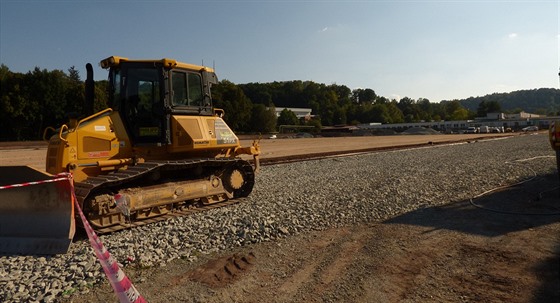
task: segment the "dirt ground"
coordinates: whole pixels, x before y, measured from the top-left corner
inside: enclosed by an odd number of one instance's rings
[[[313,138],[287,139],[267,139],[265,138],[260,140],[261,152],[261,159],[265,160],[280,157],[304,155],[329,152],[348,151],[379,149],[402,146],[407,146],[450,143],[460,141],[478,140],[483,139],[505,136],[522,135],[519,133],[499,133],[497,134],[459,134],[447,135],[443,134],[439,135],[409,135],[349,137]],[[40,170],[44,170],[47,148],[47,142],[34,141],[32,142],[17,143],[9,142],[0,142],[0,166],[17,165],[28,165]],[[241,146],[250,146],[253,140],[246,138],[241,138]]]
[[[524,184],[495,192],[474,201],[463,201],[439,207],[424,208],[378,223],[308,233],[221,252],[215,255],[201,256],[197,262],[175,260],[160,267],[142,268],[127,266],[125,271],[141,294],[150,302],[560,302],[560,195],[558,174],[538,177]],[[334,147],[330,139],[308,142],[296,139],[291,143],[281,140],[263,140],[263,146],[276,147],[268,150],[276,153],[292,144],[292,151],[311,153],[309,148],[323,150]],[[64,302],[117,302],[109,283],[91,289],[89,293],[67,297]],[[18,165],[20,160],[40,162],[38,150],[27,149],[32,155],[19,151],[9,161],[4,150],[0,165]],[[435,142],[437,138],[429,136],[405,136],[423,142]],[[360,137],[361,146],[381,137]],[[354,139],[348,138],[343,145],[348,147]]]
[[[548,175],[519,186],[494,193],[474,201],[476,207],[468,200],[440,207],[425,208],[378,223],[310,233],[223,252],[218,255],[202,256],[198,262],[192,263],[182,260],[176,260],[162,267],[142,269],[128,266],[125,270],[141,294],[150,302],[560,302],[560,191],[556,190],[540,194],[543,189],[558,186],[558,175]],[[109,302],[117,300],[107,283],[87,294],[68,298],[66,302]]]

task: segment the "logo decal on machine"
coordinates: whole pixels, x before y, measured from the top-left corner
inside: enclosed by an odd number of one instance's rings
[[[222,119],[216,119],[215,121],[215,125],[217,144],[236,144],[238,143],[238,139],[228,126],[225,123]]]
[[[100,151],[98,152],[88,152],[88,157],[91,158],[104,158],[109,156],[110,154],[110,152],[108,151]]]

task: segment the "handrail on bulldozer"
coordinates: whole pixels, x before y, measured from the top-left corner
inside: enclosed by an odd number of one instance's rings
[[[48,141],[47,134],[47,133],[49,130],[53,132],[53,133],[56,132],[56,129],[53,127],[50,126],[46,128],[45,129],[43,133],[43,136],[42,137],[43,141]]]
[[[65,124],[63,124],[60,129],[59,134],[59,139],[67,145],[68,145],[68,140],[66,140],[66,139],[62,137],[62,132],[63,134],[64,130],[68,130],[68,126]]]

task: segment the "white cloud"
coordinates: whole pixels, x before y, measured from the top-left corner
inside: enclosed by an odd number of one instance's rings
[[[514,39],[518,37],[518,34],[516,33],[511,33],[507,36],[509,37],[507,38]]]
[[[326,32],[329,28],[328,27],[324,27],[321,31],[322,32]]]

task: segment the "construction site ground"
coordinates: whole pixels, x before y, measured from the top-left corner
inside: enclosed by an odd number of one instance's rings
[[[261,157],[264,161],[277,158],[296,157],[314,154],[337,153],[343,151],[349,152],[379,150],[405,146],[416,146],[432,144],[442,144],[456,142],[461,142],[505,136],[520,135],[512,133],[500,133],[496,134],[459,134],[447,135],[443,134],[435,135],[410,135],[342,137],[306,138],[293,139],[289,138],[273,139],[261,138],[261,136],[240,136],[242,146],[250,146],[254,139],[260,139]],[[0,142],[0,166],[23,165],[28,165],[44,172],[47,147],[47,142],[41,141],[30,141],[28,142]]]
[[[213,255],[202,256],[195,262],[176,260],[161,266],[145,268],[126,267],[125,271],[142,295],[151,302],[422,302],[560,302],[560,215],[530,215],[522,216],[490,211],[475,207],[467,200],[441,206],[424,208],[395,217],[387,221],[307,233],[264,243],[250,245]],[[264,159],[283,155],[306,154],[331,150],[360,150],[366,147],[387,148],[397,145],[424,144],[462,140],[477,140],[481,135],[436,135],[305,139],[268,139],[261,142]],[[490,208],[506,198],[514,211],[523,211],[528,203],[536,202],[540,205],[560,208],[559,190],[537,198],[534,192],[519,186],[499,190],[476,201],[479,206]],[[2,151],[1,165],[19,165],[30,164],[42,170],[46,147],[36,146],[24,148],[11,146]],[[90,293],[68,296],[66,302],[115,302],[116,298],[109,283],[91,289]],[[541,176],[543,188],[553,188],[559,185],[558,175]]]

